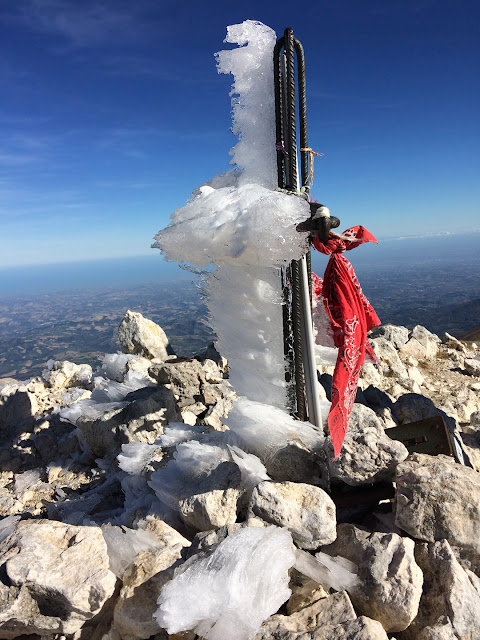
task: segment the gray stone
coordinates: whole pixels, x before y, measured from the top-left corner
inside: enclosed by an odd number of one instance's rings
[[[473,376],[479,377],[480,375],[480,359],[472,358],[466,358],[464,361],[464,366],[467,373]]]
[[[332,627],[342,623],[356,620],[356,615],[351,602],[345,591],[318,600],[312,604],[291,615],[287,616],[276,614],[265,621],[254,640],[268,640],[278,638],[284,640],[299,639],[299,634],[306,634],[304,638],[317,638],[313,633],[325,626]]]
[[[402,640],[417,640],[421,638],[425,640],[436,640],[452,638],[466,640],[475,640],[479,637],[480,623],[480,595],[473,584],[467,573],[459,564],[447,540],[427,544],[423,543],[417,545],[416,558],[424,574],[424,587],[418,615],[411,625],[402,635]]]
[[[249,513],[260,518],[266,522],[288,528],[295,542],[300,548],[312,550],[331,542],[335,539],[336,512],[334,503],[328,495],[322,489],[308,484],[287,482],[282,483],[263,481],[253,490],[249,506]]]
[[[50,360],[42,373],[42,377],[49,386],[54,389],[63,389],[71,387],[79,387],[87,389],[91,386],[92,380],[92,367],[87,364],[77,365],[69,361],[54,361]]]
[[[409,331],[406,327],[386,324],[372,330],[369,334],[369,338],[383,337],[392,343],[392,344],[396,349],[400,349],[408,340],[409,335]]]
[[[451,457],[442,455],[432,456],[421,454],[414,454],[397,468],[396,519],[396,525],[415,538],[430,542],[446,539],[454,549],[465,566],[471,566],[474,571],[480,567],[480,539],[478,535],[478,524],[480,520],[480,475],[474,470],[456,463]]]
[[[127,395],[125,400],[129,403],[125,406],[117,406],[109,410],[100,418],[94,418],[87,416],[80,417],[77,421],[77,426],[82,438],[86,443],[95,457],[116,457],[120,451],[122,444],[137,441],[152,444],[163,432],[163,427],[169,423],[182,419],[177,407],[171,390],[164,387],[145,387]]]
[[[37,520],[21,522],[18,527],[20,553],[7,561],[6,572],[13,586],[8,587],[0,582],[0,598],[2,605],[0,616],[0,638],[14,638],[23,634],[77,633],[86,621],[97,615],[110,597],[114,593],[116,578],[109,568],[106,545],[100,529],[93,527],[76,527],[54,521]]]
[[[388,637],[380,622],[376,621],[364,616],[362,616],[353,621],[348,621],[334,627],[320,627],[312,638],[312,640],[388,640]]]
[[[129,310],[127,310],[118,330],[118,336],[123,353],[128,353],[140,355],[150,359],[157,358],[164,361],[172,351],[169,348],[169,342],[165,333],[161,327],[152,321],[143,317],[140,313]]]
[[[392,413],[394,417],[400,425],[442,415],[442,413],[434,404],[431,399],[417,393],[411,393],[400,396],[392,406]]]
[[[470,425],[471,425],[475,427],[480,427],[480,411],[475,411],[470,415],[469,419]]]
[[[317,484],[321,482],[322,478],[325,474],[326,455],[322,448],[309,449],[303,442],[297,441],[290,441],[286,446],[276,451],[275,454],[266,461],[266,467],[268,475],[274,480],[279,481],[289,481],[303,483]]]
[[[290,569],[290,580],[289,587],[292,593],[285,606],[289,616],[320,600],[329,596],[328,592],[314,580],[305,576],[294,568]]]
[[[360,583],[348,591],[357,612],[381,622],[387,632],[402,631],[408,627],[417,614],[423,583],[422,572],[415,561],[413,540],[401,537],[395,533],[370,532],[350,524],[340,524],[337,529],[337,540],[321,550],[332,556],[340,555],[357,564]]]
[[[330,474],[332,479],[340,480],[352,486],[373,482],[393,477],[397,465],[407,457],[408,452],[402,443],[392,440],[386,434],[380,421],[373,410],[359,404],[355,404],[350,415],[349,424],[342,449],[336,461],[331,459],[333,450],[330,444]]]

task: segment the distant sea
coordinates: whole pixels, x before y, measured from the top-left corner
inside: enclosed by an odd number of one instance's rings
[[[164,282],[179,280],[192,280],[192,274],[182,269],[177,264],[165,262],[158,252],[157,255],[152,255],[78,262],[20,266],[5,268],[0,268],[0,297],[30,295],[73,291],[71,290],[111,287],[127,287],[156,282]]]
[[[176,264],[165,262],[158,252],[151,255],[79,262],[46,264],[4,268],[0,268],[0,297],[29,295],[95,288],[132,286],[156,282],[164,283],[177,280],[192,280],[192,274],[182,269]],[[415,265],[419,267],[429,266],[478,261],[480,266],[479,252],[480,233],[476,232],[469,234],[454,234],[445,236],[392,238],[380,240],[379,245],[365,244],[347,253],[359,275],[363,272],[371,272],[377,269],[383,271],[404,265],[410,268]],[[312,264],[315,271],[321,276],[328,258],[314,251],[312,255]]]

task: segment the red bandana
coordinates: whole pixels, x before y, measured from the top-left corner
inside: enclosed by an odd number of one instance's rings
[[[332,381],[332,402],[328,420],[328,425],[334,448],[334,458],[337,458],[341,450],[348,424],[349,417],[356,395],[359,375],[367,353],[373,362],[379,362],[367,338],[367,332],[381,323],[376,313],[363,293],[352,266],[342,253],[367,242],[377,242],[374,236],[362,226],[356,226],[346,230],[342,235],[354,237],[356,241],[348,241],[331,235],[326,245],[319,241],[317,237],[313,237],[313,245],[321,252],[331,256],[325,271],[322,292],[326,312],[331,322],[334,342],[338,350],[338,355]],[[320,278],[314,280],[316,290],[320,285]]]

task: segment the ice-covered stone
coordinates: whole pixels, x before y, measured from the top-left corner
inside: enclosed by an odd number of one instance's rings
[[[414,542],[410,539],[401,537],[395,533],[370,532],[350,524],[340,524],[337,529],[337,539],[330,545],[321,549],[326,553],[345,557],[357,565],[359,581],[347,590],[358,613],[380,621],[387,632],[402,631],[408,627],[417,614],[422,590],[423,579],[422,572],[415,561],[414,554]]]
[[[444,455],[432,456],[424,454],[414,454],[397,468],[396,524],[415,538],[430,542],[446,539],[454,549],[463,563],[468,567],[469,563],[475,571],[480,567],[480,540],[478,534],[478,524],[480,520],[480,475],[472,469],[454,462],[453,458]]]
[[[99,416],[80,415],[76,421],[81,437],[96,457],[115,456],[119,453],[122,445],[129,442],[138,441],[152,444],[161,434],[168,423],[178,421],[180,415],[171,390],[164,387],[145,387],[126,396],[123,403],[115,404]]]
[[[331,498],[321,488],[302,483],[284,482],[262,482],[253,491],[249,506],[249,511],[251,515],[258,517],[268,523],[288,528],[292,535],[296,544],[302,549],[316,549],[323,544],[327,544],[335,539],[336,513],[335,506]]]
[[[73,386],[78,387],[89,388],[92,382],[92,367],[87,364],[75,365],[77,364],[67,361],[57,361],[49,360],[46,367],[41,375],[45,381],[51,388],[60,389],[71,387]]]
[[[128,353],[111,353],[109,354],[105,354],[103,358],[103,364],[99,371],[99,374],[111,380],[122,382],[124,379],[127,372],[129,362],[136,357],[134,354]],[[149,360],[145,359],[145,360],[150,364]]]
[[[317,481],[322,474],[321,464],[324,460],[323,447],[325,437],[321,431],[309,423],[296,421],[284,410],[240,397],[225,422],[229,428],[228,436],[243,449],[257,455],[265,465],[269,475],[277,480],[308,481]]]
[[[110,569],[118,578],[122,579],[125,571],[139,553],[149,551],[153,551],[163,547],[154,534],[148,531],[141,529],[130,529],[124,526],[120,527],[107,524],[102,526],[102,533],[107,545],[107,550],[109,558],[109,565]]]
[[[29,520],[18,524],[19,553],[7,562],[6,569],[11,587],[0,584],[1,597],[5,604],[0,614],[0,635],[4,638],[13,638],[23,634],[33,634],[46,635],[54,633],[72,634],[77,632],[85,622],[96,615],[114,591],[116,580],[115,575],[109,570],[106,544],[99,528],[70,526],[57,521]]]
[[[150,359],[157,358],[164,361],[173,351],[169,347],[169,342],[165,333],[162,328],[151,320],[147,319],[140,313],[129,310],[127,310],[118,330],[118,336],[123,353],[140,355]]]
[[[252,640],[264,620],[277,611],[290,595],[288,572],[295,562],[292,539],[288,531],[271,526],[266,528],[251,527],[243,528],[227,537],[210,556],[188,564],[184,572],[180,566],[174,578],[164,586],[158,602],[159,608],[155,616],[161,627],[172,633],[188,630],[195,630],[197,634],[208,640]]]
[[[222,462],[206,477],[199,482],[196,486],[191,488],[188,495],[179,499],[178,508],[183,521],[192,528],[201,531],[214,529],[236,521],[237,517],[237,504],[241,494],[241,474],[237,465],[232,462]]]
[[[354,404],[350,417],[349,426],[341,452],[337,459],[332,460],[333,448],[329,445],[329,456],[330,474],[332,478],[342,481],[352,486],[382,480],[394,476],[396,466],[407,457],[408,451],[402,443],[392,440],[386,434],[381,422],[373,410],[359,404]]]
[[[424,586],[418,615],[410,626],[402,635],[402,640],[440,640],[450,638],[455,639],[459,638],[468,640],[478,638],[478,633],[480,629],[480,595],[467,572],[460,566],[446,539],[438,542],[418,544],[415,555],[417,561],[423,572],[424,578]]]
[[[244,489],[242,474],[239,465],[245,464],[239,459],[239,464],[231,461],[231,454],[226,447],[191,441],[179,445],[172,460],[166,466],[152,473],[149,484],[161,501],[179,512],[183,521],[189,526],[201,531],[213,529],[235,521],[237,516],[237,502]],[[247,470],[244,478],[250,474]]]

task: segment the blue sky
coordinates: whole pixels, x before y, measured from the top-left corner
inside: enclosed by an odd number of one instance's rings
[[[207,3],[152,0],[5,0],[0,5],[0,266],[57,262],[151,253],[152,236],[168,223],[170,212],[183,205],[195,187],[228,168],[229,150],[235,142],[230,130],[230,77],[217,74],[213,54],[222,48],[227,26],[248,19],[260,20],[280,34],[290,25],[306,50],[307,91],[310,146],[326,155],[316,161],[313,197],[329,206],[341,219],[343,228],[360,222],[379,237],[465,231],[479,227],[480,84],[478,80],[480,4],[474,0],[324,0],[292,3],[277,1],[230,3],[218,0]]]

